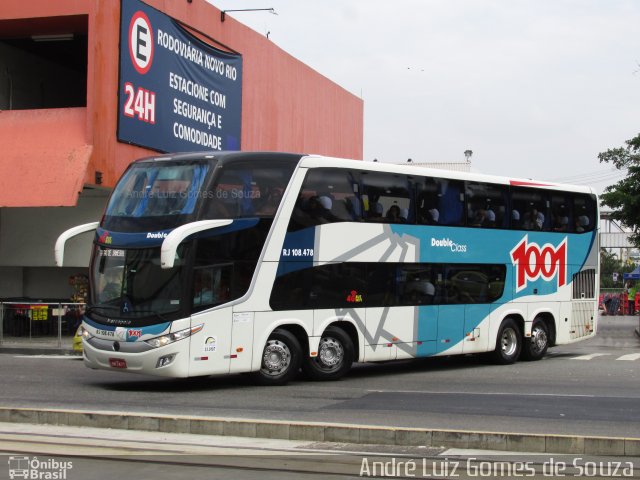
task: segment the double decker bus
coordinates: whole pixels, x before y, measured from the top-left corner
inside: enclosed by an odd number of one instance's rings
[[[66,239],[96,229],[90,269],[91,295],[83,322],[83,360],[88,367],[175,377],[251,372],[264,384],[285,384],[301,372],[316,380],[340,379],[355,362],[374,362],[420,357],[486,353],[502,364],[542,358],[549,347],[585,339],[596,335],[599,261],[597,197],[590,188],[432,169],[285,153],[204,152],[153,157],[133,162],[114,188],[101,221],[76,227],[62,234],[56,244],[56,262],[62,266]]]

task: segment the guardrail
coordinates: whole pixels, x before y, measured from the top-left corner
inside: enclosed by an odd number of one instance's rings
[[[0,345],[7,343],[40,343],[57,344],[58,349],[63,347],[63,338],[70,341],[81,323],[86,304],[82,303],[60,302],[33,302],[26,301],[14,301],[0,302]]]

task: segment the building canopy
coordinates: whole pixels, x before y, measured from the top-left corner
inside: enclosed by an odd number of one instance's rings
[[[32,207],[75,206],[83,187],[93,146],[86,144],[85,136],[86,108],[73,108],[71,109],[51,109],[32,111],[3,111],[0,115],[0,135],[1,155],[5,160],[0,162],[0,207]]]

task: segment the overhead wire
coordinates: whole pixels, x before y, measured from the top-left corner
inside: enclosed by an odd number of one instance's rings
[[[601,183],[623,178],[627,173],[626,171],[616,170],[615,171],[603,172],[602,171],[585,173],[571,176],[559,177],[550,180],[563,183],[576,183],[580,184],[591,183]]]

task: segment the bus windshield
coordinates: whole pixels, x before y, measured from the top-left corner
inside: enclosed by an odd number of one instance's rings
[[[295,166],[290,163],[280,163],[272,161],[268,163],[240,162],[218,168],[214,182],[206,195],[212,199],[206,201],[206,205],[201,212],[202,218],[232,218],[253,217],[272,218],[276,212]]]
[[[185,249],[179,248],[175,269],[160,269],[160,248],[155,248],[122,250],[113,248],[97,247],[94,251],[94,257],[92,265],[92,303],[96,313],[110,317],[131,318],[152,317],[153,321],[163,320],[163,315],[179,312],[181,308],[182,266]]]
[[[209,168],[208,163],[188,163],[167,165],[166,162],[149,164],[144,162],[135,165],[127,171],[116,187],[105,212],[107,216],[138,218],[143,217],[160,217],[170,215],[189,215],[193,213],[201,192],[202,185]]]

